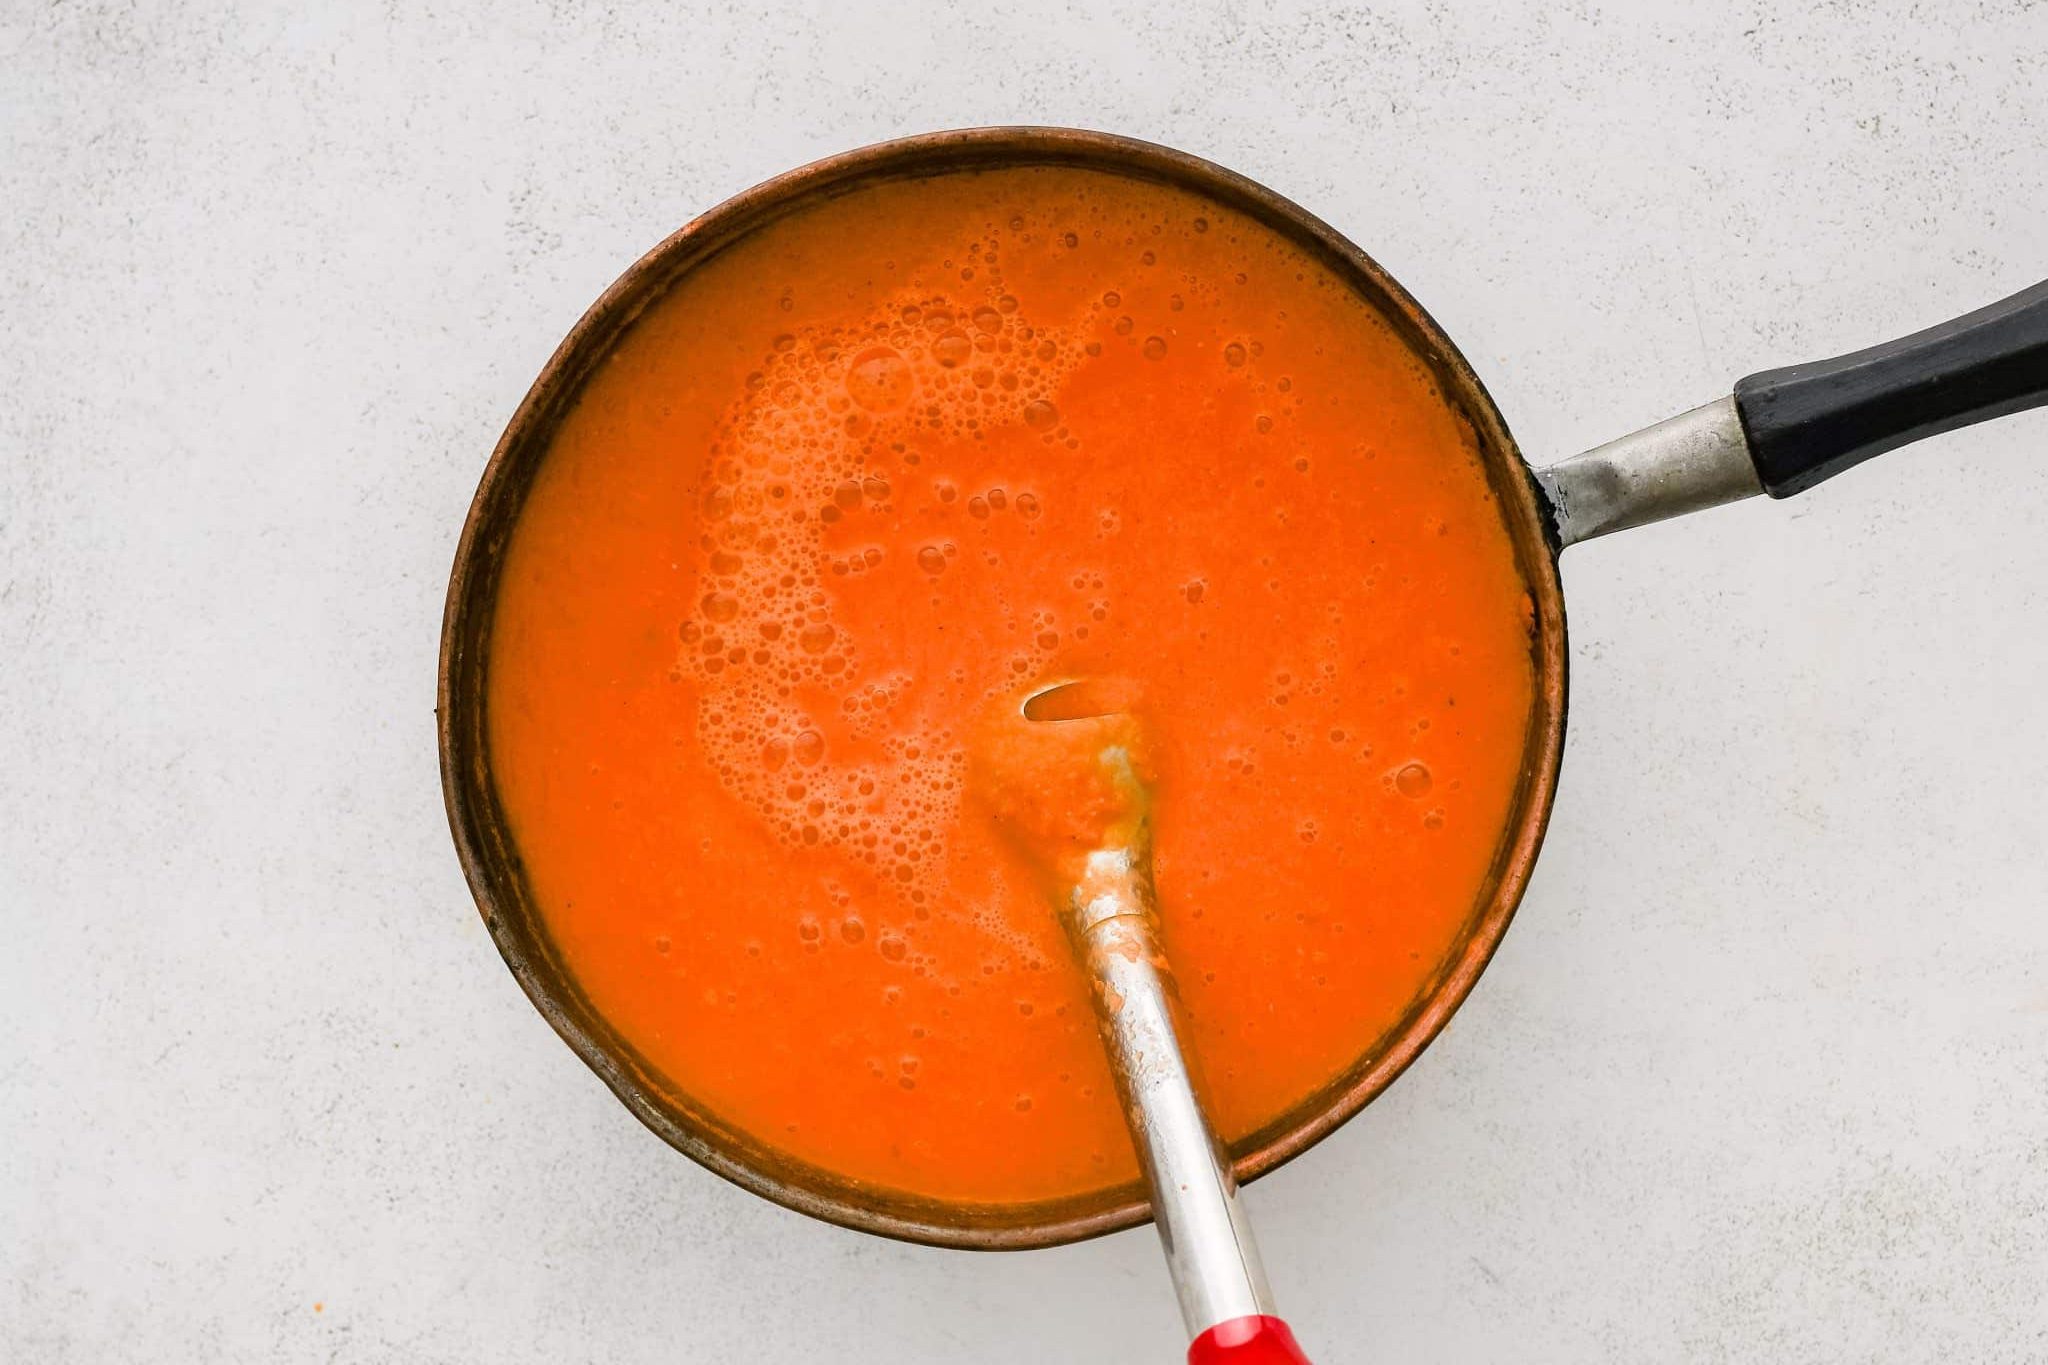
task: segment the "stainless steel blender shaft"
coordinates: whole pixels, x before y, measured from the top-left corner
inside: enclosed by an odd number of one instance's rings
[[[1154,1217],[1190,1338],[1223,1321],[1275,1313],[1250,1224],[1241,1206],[1230,1163],[1201,1106],[1176,1021],[1176,993],[1159,941],[1148,853],[1142,846],[1096,850],[1087,857],[1085,874],[1069,898],[1070,929],[1093,985],[1097,1015],[1129,1128],[1150,1189]]]

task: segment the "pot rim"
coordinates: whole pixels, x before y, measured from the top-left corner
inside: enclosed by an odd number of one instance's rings
[[[1425,310],[1379,265],[1341,234],[1284,196],[1199,157],[1127,137],[1079,129],[1021,126],[944,131],[883,142],[811,163],[746,190],[686,224],[636,261],[592,304],[544,366],[508,424],[483,473],[456,548],[443,618],[436,711],[444,803],[460,862],[476,903],[507,966],[540,1014],[643,1124],[693,1160],[755,1194],[824,1221],[901,1240],[964,1249],[1024,1249],[1082,1240],[1149,1221],[1150,1206],[1136,1183],[1060,1200],[1006,1206],[941,1201],[865,1186],[777,1152],[693,1104],[607,1024],[559,959],[526,892],[523,873],[491,780],[484,714],[489,638],[504,550],[556,427],[575,401],[584,379],[647,307],[690,270],[754,230],[821,200],[882,180],[1010,166],[1069,165],[1175,185],[1236,209],[1312,251],[1402,334],[1473,429],[1534,607],[1530,644],[1536,687],[1513,813],[1466,931],[1401,1021],[1331,1084],[1231,1149],[1238,1180],[1251,1181],[1294,1158],[1354,1116],[1414,1062],[1463,1003],[1494,953],[1522,897],[1551,812],[1562,753],[1567,687],[1565,614],[1547,505],[1497,409],[1471,366]]]

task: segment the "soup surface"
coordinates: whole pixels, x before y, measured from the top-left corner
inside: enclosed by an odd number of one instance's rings
[[[1044,888],[972,791],[967,742],[993,701],[1041,680],[1107,675],[1133,682],[1152,751],[1154,846],[1163,923],[1215,1121],[1233,1139],[1272,1123],[1369,1055],[1434,981],[1472,918],[1510,810],[1532,712],[1531,605],[1470,433],[1396,332],[1312,256],[1243,215],[1185,191],[1080,168],[975,171],[871,185],[772,223],[695,270],[642,315],[563,421],[509,545],[490,649],[487,730],[497,786],[532,889],[561,955],[595,1005],[674,1087],[763,1143],[856,1180],[928,1197],[1005,1203],[1080,1194],[1136,1177],[1083,983]]]

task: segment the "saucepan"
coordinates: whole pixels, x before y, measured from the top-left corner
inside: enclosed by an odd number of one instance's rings
[[[1867,458],[1923,437],[2048,402],[2048,282],[1919,333],[1853,354],[1750,375],[1704,405],[1575,457],[1536,467],[1526,461],[1477,375],[1430,315],[1361,249],[1308,212],[1263,186],[1192,155],[1098,132],[1009,127],[936,134],[881,144],[810,165],[744,193],[685,226],[629,269],[589,310],[549,361],[509,424],[484,473],[455,556],[441,646],[437,721],[445,799],[458,853],[478,905],[511,972],[547,1020],[641,1121],[683,1153],[753,1192],[808,1214],[872,1233],[964,1249],[1020,1248],[1064,1243],[1144,1222],[1151,1212],[1136,1183],[1063,1200],[1011,1205],[946,1203],[864,1186],[772,1150],[669,1083],[608,1024],[563,965],[529,890],[493,784],[485,714],[489,635],[506,544],[555,430],[586,376],[605,359],[642,309],[702,262],[766,223],[869,183],[978,168],[1063,164],[1167,183],[1248,215],[1310,252],[1397,328],[1473,431],[1535,609],[1529,647],[1538,684],[1514,800],[1485,883],[1438,974],[1385,1036],[1363,1041],[1355,1063],[1322,1091],[1231,1148],[1237,1178],[1250,1181],[1301,1152],[1357,1113],[1411,1065],[1466,997],[1506,931],[1538,854],[1559,776],[1566,715],[1568,637],[1557,557],[1571,544],[1753,495],[1789,498]]]

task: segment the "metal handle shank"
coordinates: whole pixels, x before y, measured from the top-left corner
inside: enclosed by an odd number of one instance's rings
[[[2004,300],[1924,331],[1845,356],[1756,374],[1739,381],[1733,394],[1543,469],[1534,476],[1552,511],[1560,549],[1594,537],[1766,492],[1777,498],[1789,497],[1878,454],[1931,435],[2048,404],[2048,280]]]
[[[1154,1216],[1189,1335],[1195,1338],[1219,1322],[1274,1313],[1272,1300],[1248,1220],[1242,1210],[1228,1160],[1202,1110],[1176,1024],[1176,994],[1158,941],[1149,872],[1144,856],[1125,848],[1090,853],[1084,880],[1070,895],[1070,925],[1084,966],[1093,982],[1097,1013],[1133,1141],[1150,1187]]]
[[[1587,539],[1761,494],[1762,490],[1733,397],[1696,408],[1536,472],[1535,477],[1550,503],[1561,548]]]

